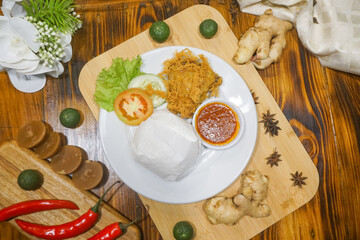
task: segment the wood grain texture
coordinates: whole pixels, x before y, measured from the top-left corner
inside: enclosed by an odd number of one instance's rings
[[[303,48],[297,36],[296,30],[292,30],[287,36],[287,46],[280,60],[266,69],[258,72],[315,163],[320,175],[320,184],[317,194],[310,202],[253,238],[260,239],[357,239],[360,234],[359,200],[360,171],[358,167],[360,142],[360,77],[324,68],[320,65],[318,60]],[[15,137],[19,127],[31,119],[39,119],[51,122],[55,129],[67,135],[69,142],[81,146],[87,151],[90,158],[106,163],[99,140],[96,122],[80,93],[78,87],[78,78],[81,68],[91,59],[145,30],[149,28],[153,21],[166,19],[193,5],[206,3],[220,11],[238,38],[251,26],[255,17],[240,12],[232,17],[229,10],[233,5],[231,0],[226,0],[224,5],[215,0],[160,0],[156,1],[114,0],[107,1],[93,0],[76,1],[80,7],[78,11],[84,21],[83,27],[74,37],[72,43],[74,52],[71,62],[65,65],[64,74],[58,79],[49,78],[44,90],[34,94],[25,94],[14,89],[5,73],[0,73],[0,141]],[[162,239],[136,193],[123,186],[118,193],[109,203],[130,219],[134,219],[140,213],[145,219],[138,224],[143,230],[143,240],[158,240]],[[86,119],[80,128],[72,130],[63,128],[58,121],[58,114],[65,106],[78,107],[83,113]],[[0,223],[0,240],[27,239],[6,223]],[[111,175],[107,185],[117,180],[117,176]],[[103,192],[103,189],[93,191],[98,195]],[[142,208],[135,208],[138,204]]]
[[[192,222],[197,230],[197,239],[248,239],[254,236],[309,201],[316,193],[319,180],[316,168],[293,130],[253,66],[249,64],[240,66],[233,63],[232,58],[237,48],[237,39],[220,13],[214,8],[208,6],[196,5],[188,8],[165,20],[171,29],[176,29],[165,43],[158,44],[150,39],[148,31],[143,32],[104,53],[88,62],[81,71],[79,78],[79,84],[80,90],[94,115],[97,119],[99,114],[99,108],[93,99],[97,77],[103,68],[110,66],[114,57],[119,57],[132,59],[138,55],[154,49],[166,46],[190,46],[202,49],[215,54],[220,57],[235,68],[247,84],[249,88],[254,90],[261,98],[256,106],[258,119],[268,110],[272,113],[276,114],[281,130],[278,137],[269,137],[264,131],[262,124],[258,124],[258,136],[256,145],[246,170],[257,169],[270,178],[269,192],[266,202],[273,211],[270,217],[259,219],[244,218],[235,226],[230,227],[222,225],[213,226],[206,218],[202,208],[204,201],[191,204],[165,204],[141,197],[144,204],[149,206],[149,213],[164,239],[172,239],[172,227],[179,221],[185,219]],[[212,39],[205,39],[198,33],[198,27],[203,20],[209,18],[217,22],[220,34],[215,35]],[[291,174],[297,171],[304,172],[307,178],[307,186],[302,189],[292,186]],[[271,168],[267,164],[265,160],[275,149],[279,150],[283,160],[279,167]],[[233,196],[238,192],[240,180],[238,179],[225,190],[217,195],[224,196]],[[189,20],[184,22],[183,18]],[[228,80],[224,76],[224,81]]]

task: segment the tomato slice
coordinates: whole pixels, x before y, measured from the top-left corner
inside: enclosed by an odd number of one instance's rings
[[[149,95],[143,90],[139,88],[132,88],[127,90],[120,93],[116,98],[114,102],[114,109],[116,114],[120,120],[129,125],[135,126],[140,124],[140,123],[148,118],[153,112],[153,106],[152,101]]]

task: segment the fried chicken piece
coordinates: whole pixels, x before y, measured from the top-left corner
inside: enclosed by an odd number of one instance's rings
[[[168,110],[185,118],[191,118],[199,105],[207,98],[211,96],[217,96],[219,87],[222,83],[222,78],[213,71],[207,59],[204,55],[195,56],[189,49],[185,49],[180,52],[175,53],[175,57],[164,62],[164,69],[160,76],[167,81],[165,81],[167,89],[167,106]]]

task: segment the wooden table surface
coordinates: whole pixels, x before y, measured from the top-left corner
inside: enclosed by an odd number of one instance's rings
[[[303,47],[294,28],[287,36],[287,46],[279,62],[272,65],[259,73],[288,120],[316,165],[320,176],[320,184],[317,194],[310,202],[258,235],[253,239],[356,239],[360,234],[360,203],[360,169],[358,165],[360,157],[360,77],[322,67],[317,58]],[[80,71],[87,61],[149,28],[152,22],[165,19],[195,4],[207,4],[219,10],[238,38],[253,24],[254,16],[240,12],[234,1],[228,0],[146,0],[142,1],[128,0],[78,0],[77,4],[81,7],[77,10],[84,22],[82,29],[75,34],[72,41],[73,53],[72,60],[64,65],[65,71],[58,79],[49,78],[44,89],[36,93],[28,94],[17,91],[10,82],[6,73],[0,73],[0,142],[15,136],[19,128],[29,120],[36,119],[46,121],[57,131],[63,132],[67,136],[69,144],[79,145],[86,150],[90,159],[101,161],[108,166],[100,141],[97,123],[79,91],[78,80]],[[137,194],[124,184],[119,191],[109,203],[125,216],[133,220],[140,213],[144,219],[138,224],[145,240],[155,240],[162,239],[160,235]],[[80,110],[84,116],[84,123],[78,129],[66,129],[60,125],[58,118],[62,108],[72,107]],[[0,240],[17,239],[27,239],[7,223],[0,223]],[[110,168],[110,177],[104,188],[119,179]],[[102,194],[104,187],[93,191],[97,195]]]

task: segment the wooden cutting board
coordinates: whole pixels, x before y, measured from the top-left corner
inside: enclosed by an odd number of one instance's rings
[[[0,160],[1,164],[0,169],[0,209],[6,207],[18,202],[37,199],[62,199],[71,200],[79,206],[79,210],[69,210],[65,209],[46,211],[22,216],[17,218],[27,221],[48,225],[55,225],[65,223],[74,220],[86,212],[97,202],[99,198],[89,192],[79,190],[73,186],[70,178],[64,175],[56,174],[50,167],[49,162],[37,158],[32,151],[18,147],[15,141],[5,141],[0,146]],[[108,225],[115,222],[124,222],[128,224],[129,220],[123,216],[108,204],[103,203],[100,209],[101,217],[94,227],[85,233],[73,239],[87,239],[95,234]],[[23,191],[17,184],[17,178],[21,171],[27,169],[37,169],[44,175],[44,183],[42,187],[35,191]],[[137,226],[133,225],[128,228],[127,233],[120,238],[122,239],[141,239],[140,229]],[[39,239],[20,230],[31,239]],[[20,229],[13,219],[9,222]]]
[[[149,206],[149,211],[151,216],[164,239],[172,239],[172,229],[175,223],[181,220],[187,220],[192,222],[196,229],[196,239],[218,239],[235,240],[251,238],[309,201],[315,194],[318,188],[319,180],[317,169],[284,115],[254,67],[250,64],[240,66],[235,64],[232,59],[237,47],[238,40],[220,13],[214,8],[204,5],[195,5],[165,20],[172,30],[170,37],[165,43],[159,44],[151,40],[147,30],[93,59],[86,64],[80,73],[79,80],[80,89],[94,116],[98,119],[99,109],[93,98],[96,79],[102,68],[110,66],[113,58],[119,57],[132,59],[138,55],[156,48],[175,45],[189,46],[203,49],[220,57],[235,68],[245,81],[250,89],[259,97],[256,107],[259,119],[269,109],[271,113],[275,113],[281,129],[278,136],[270,137],[265,131],[260,122],[258,128],[258,138],[253,155],[247,169],[257,169],[269,177],[269,193],[265,202],[272,208],[272,213],[269,217],[256,219],[245,216],[236,226],[212,225],[207,220],[202,208],[203,202],[180,205],[165,204],[142,197],[143,203]],[[199,24],[207,18],[211,18],[217,22],[219,27],[218,33],[211,39],[206,39],[201,36],[198,29]],[[297,171],[301,172],[307,177],[306,184],[301,188],[294,186],[291,180],[291,174]],[[266,158],[272,154],[275,148],[281,155],[281,161],[278,166],[271,167],[266,164]],[[217,195],[233,196],[239,188],[239,180],[236,180],[230,187]]]

